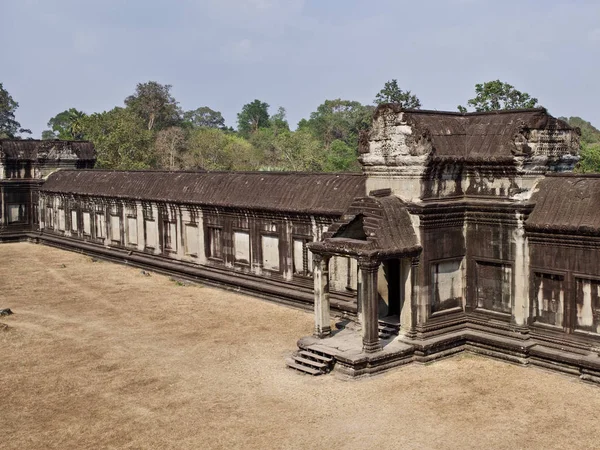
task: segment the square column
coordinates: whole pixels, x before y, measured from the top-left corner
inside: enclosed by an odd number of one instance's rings
[[[330,321],[330,308],[329,285],[329,263],[330,257],[325,255],[313,254],[314,295],[315,330],[314,333],[315,337],[324,338],[331,334]]]
[[[403,258],[401,262],[402,302],[400,317],[400,334],[409,338],[414,338],[416,335],[415,327],[417,323],[418,291],[419,290],[417,274],[419,263],[419,257]]]
[[[378,318],[378,296],[377,281],[378,271],[380,263],[376,260],[359,258],[358,265],[360,282],[358,292],[358,301],[362,319],[362,331],[363,351],[369,353],[376,352],[382,349],[379,341]]]

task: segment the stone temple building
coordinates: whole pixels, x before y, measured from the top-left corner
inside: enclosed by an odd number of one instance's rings
[[[188,278],[228,286],[285,303],[313,306],[315,315],[315,334],[301,338],[288,366],[316,375],[332,369],[356,377],[415,361],[424,362],[467,350],[523,364],[534,364],[577,375],[586,380],[600,382],[600,176],[571,173],[579,158],[579,131],[539,109],[463,114],[459,113],[401,109],[394,105],[382,105],[375,111],[372,128],[359,139],[362,174],[320,174],[310,173],[114,171],[92,170],[94,158],[90,143],[46,141],[0,141],[2,203],[0,240],[26,239]]]

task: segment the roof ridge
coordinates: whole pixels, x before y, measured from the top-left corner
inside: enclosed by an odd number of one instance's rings
[[[421,109],[405,108],[401,107],[399,103],[385,103],[378,105],[375,112],[381,109],[387,108],[391,108],[398,112],[407,112],[412,114],[435,115],[444,115],[461,117],[465,117],[481,115],[496,115],[505,114],[524,113],[531,112],[529,113],[541,112],[548,113],[545,107],[530,108],[506,109],[489,111],[474,111],[470,112],[450,111],[426,109]]]
[[[316,172],[284,171],[237,171],[193,169],[176,170],[160,169],[127,169],[123,170],[109,169],[78,169],[70,168],[68,169],[61,169],[60,172],[74,172],[123,173],[169,173],[173,174],[184,173],[211,174],[226,174],[233,175],[237,174],[254,175],[296,175],[319,176],[349,176],[366,177],[362,172]]]

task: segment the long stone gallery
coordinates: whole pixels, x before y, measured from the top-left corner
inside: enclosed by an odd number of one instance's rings
[[[363,376],[411,362],[427,362],[465,350],[523,364],[533,364],[579,376],[586,381],[600,382],[600,201],[600,176],[571,173],[579,159],[579,131],[539,109],[476,113],[459,113],[401,109],[390,104],[377,107],[370,132],[360,135],[361,174],[318,174],[314,173],[110,171],[94,170],[95,152],[88,142],[16,140],[0,140],[1,238],[3,242],[27,240],[192,279],[230,287],[279,302],[314,307],[315,332],[313,336],[299,336],[298,347],[287,362],[292,368],[318,376],[333,370],[349,376]]]

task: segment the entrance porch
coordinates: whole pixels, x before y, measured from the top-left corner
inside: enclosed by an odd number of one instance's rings
[[[393,335],[383,334],[384,339],[380,339],[380,320],[388,323],[388,327],[397,326],[401,337],[414,337],[417,286],[416,267],[419,263],[421,248],[405,204],[388,190],[371,192],[369,197],[356,198],[341,219],[332,225],[321,241],[308,244],[313,255],[315,332],[313,337],[300,340],[308,346],[325,346],[338,349],[351,359],[378,358],[386,358],[390,352],[397,356],[410,351],[412,347],[403,343]],[[329,290],[329,262],[336,255],[357,260],[357,322],[332,334],[331,326]],[[360,343],[355,339],[360,335]]]

